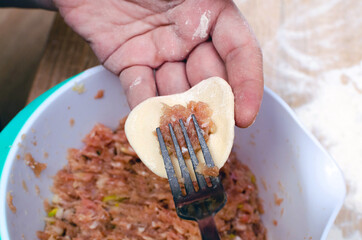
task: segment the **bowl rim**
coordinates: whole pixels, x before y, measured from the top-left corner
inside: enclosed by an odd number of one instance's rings
[[[0,133],[0,160],[0,229],[0,239],[8,240],[9,236],[6,219],[6,193],[5,191],[12,161],[7,161],[10,155],[12,146],[20,136],[19,135],[26,124],[33,114],[40,110],[41,106],[45,106],[56,94],[53,93],[59,93],[65,90],[74,84],[77,80],[102,71],[108,71],[101,65],[86,70],[75,75],[65,80],[46,91],[22,109],[5,127]],[[344,202],[346,195],[345,179],[341,169],[335,160],[307,128],[303,125],[289,105],[279,96],[266,86],[264,86],[264,92],[280,104],[283,109],[290,115],[296,123],[307,135],[331,160],[338,170],[342,181],[343,181],[340,200],[334,208],[326,224],[322,234],[321,240],[325,240]]]
[[[103,66],[99,65],[79,73],[63,81],[54,86],[39,96],[21,110],[5,127],[0,133],[0,224],[0,240],[10,240],[9,235],[6,218],[6,209],[7,205],[6,198],[6,185],[7,187],[10,172],[10,168],[12,161],[8,160],[12,153],[12,145],[15,144],[20,137],[20,134],[34,114],[41,110],[41,108],[46,107],[56,95],[60,94],[67,89],[72,87],[79,79],[106,70]]]

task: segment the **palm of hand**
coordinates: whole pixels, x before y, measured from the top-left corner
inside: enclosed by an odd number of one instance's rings
[[[210,6],[202,6],[208,10],[197,9],[186,2],[170,5],[168,1],[159,1],[152,7],[143,7],[135,3],[127,1],[86,1],[60,0],[56,2],[67,23],[89,42],[96,54],[104,65],[116,74],[121,72],[125,68],[135,65],[145,65],[154,68],[158,67],[163,63],[169,61],[173,62],[184,60],[191,50],[201,42],[207,40],[211,25],[209,22],[216,17],[211,15]],[[216,9],[218,12],[211,14],[216,15],[221,10]],[[200,23],[201,17],[204,22]]]
[[[245,49],[243,54],[240,53],[242,47],[249,45],[258,53],[258,47],[248,28],[243,19],[232,2],[223,0],[196,0],[174,1],[160,0],[156,1],[148,0],[135,0],[131,1],[117,0],[95,1],[71,0],[54,0],[66,22],[88,42],[101,62],[112,72],[119,75],[123,86],[126,90],[131,108],[147,98],[155,95],[157,91],[161,95],[184,91],[203,79],[215,75],[227,79],[232,87],[236,96],[240,93],[245,101],[254,109],[252,115],[238,121],[238,113],[235,118],[240,125],[248,125],[253,119],[260,104],[261,97],[260,90],[260,82],[262,83],[262,75],[256,76],[254,72],[237,68],[233,62],[239,60],[239,64],[245,64]],[[241,33],[249,32],[250,33],[239,38],[239,46],[231,35],[240,35],[233,31],[233,25],[238,26]],[[259,88],[258,92],[253,89],[246,92],[239,88],[242,77],[247,81],[243,81],[250,88]],[[208,41],[211,34],[212,42]],[[254,81],[255,77],[259,81]]]

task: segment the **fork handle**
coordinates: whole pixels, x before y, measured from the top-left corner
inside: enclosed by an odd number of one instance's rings
[[[213,216],[210,216],[205,218],[197,220],[202,237],[202,240],[220,240],[220,239],[215,223]]]

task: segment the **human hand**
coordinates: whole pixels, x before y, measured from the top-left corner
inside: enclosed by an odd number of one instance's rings
[[[263,92],[262,54],[255,38],[244,18],[231,0],[128,0],[104,0],[100,1],[68,0],[54,0],[55,4],[67,23],[88,42],[103,65],[115,74],[119,75],[122,85],[126,92],[131,109],[144,100],[157,94],[164,95],[182,92],[206,78],[213,76],[218,76],[226,79],[231,86],[235,96],[235,115],[236,125],[240,127],[247,127],[253,122],[259,109]]]

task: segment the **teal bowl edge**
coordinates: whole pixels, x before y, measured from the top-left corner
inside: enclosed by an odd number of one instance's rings
[[[69,78],[56,85],[45,92],[35,99],[20,111],[5,127],[0,133],[0,182],[1,180],[4,166],[9,152],[16,138],[24,124],[38,107],[51,95],[60,88],[68,82],[82,74],[82,72]],[[1,232],[0,234],[0,240],[1,240]]]

